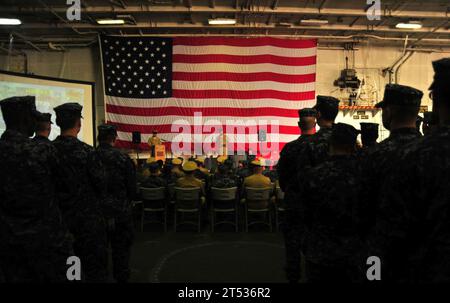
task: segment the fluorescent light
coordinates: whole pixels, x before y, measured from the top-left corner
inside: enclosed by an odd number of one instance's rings
[[[300,24],[305,25],[321,25],[328,24],[329,22],[328,20],[324,19],[302,19],[300,22]]]
[[[209,26],[210,25],[232,25],[236,24],[236,19],[222,18],[218,18],[214,19],[208,19]]]
[[[125,20],[121,19],[98,19],[100,20],[96,20],[98,24],[103,25],[112,25],[125,24]]]
[[[20,25],[21,23],[22,22],[18,19],[10,18],[0,18],[0,25]]]
[[[418,29],[422,28],[422,23],[417,21],[409,21],[411,22],[404,23],[402,22],[397,24],[396,27],[396,28],[403,29]]]
[[[291,23],[285,22],[280,22],[276,24],[276,26],[285,27],[291,27],[292,25]]]

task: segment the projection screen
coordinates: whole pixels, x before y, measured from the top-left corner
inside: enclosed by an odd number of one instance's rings
[[[36,101],[37,109],[42,112],[51,113],[53,125],[50,139],[52,140],[58,136],[61,131],[55,122],[55,115],[53,108],[61,104],[68,102],[77,102],[83,106],[82,115],[82,128],[78,136],[79,139],[91,145],[94,145],[95,131],[95,117],[94,94],[94,83],[88,82],[54,78],[0,71],[0,100],[13,96],[22,96],[31,95],[36,97]],[[5,129],[3,118],[0,111],[0,135]]]

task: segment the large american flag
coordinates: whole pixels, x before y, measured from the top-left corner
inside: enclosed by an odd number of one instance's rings
[[[144,37],[100,36],[105,91],[106,115],[107,122],[118,126],[118,146],[132,148],[132,131],[140,131],[142,136],[141,148],[148,149],[146,142],[156,128],[160,137],[170,142],[179,136],[180,127],[189,125],[193,134],[205,124],[214,125],[223,124],[223,133],[227,134],[227,143],[237,147],[239,143],[246,143],[239,146],[258,154],[252,147],[265,136],[259,132],[259,124],[268,124],[266,140],[281,150],[284,144],[297,138],[299,134],[298,123],[298,109],[313,105],[315,96],[316,60],[316,40],[279,39],[270,37],[256,38],[212,37],[176,37],[172,38]],[[248,127],[243,134],[228,134],[225,124],[227,120],[242,120]],[[191,145],[193,150],[194,136],[184,136],[184,144]],[[201,140],[211,141],[210,130],[201,135]],[[279,122],[278,130],[270,125],[273,119]],[[194,116],[200,112],[202,117]]]

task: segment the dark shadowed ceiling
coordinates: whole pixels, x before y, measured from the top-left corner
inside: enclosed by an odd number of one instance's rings
[[[16,48],[33,48],[42,49],[91,45],[96,43],[97,33],[124,35],[234,35],[245,36],[268,35],[303,37],[318,37],[320,43],[356,43],[370,39],[378,43],[403,45],[408,38],[408,45],[415,47],[436,47],[441,48],[450,46],[450,0],[432,1],[405,1],[381,0],[381,20],[370,20],[367,16],[368,5],[366,0],[206,0],[81,0],[82,9],[80,21],[68,21],[66,15],[67,7],[66,0],[28,0],[24,1],[2,0],[0,4],[0,17],[14,17],[22,19],[22,26],[0,26],[0,46],[3,50],[8,48],[11,36]],[[126,25],[98,25],[95,20],[103,18],[116,18],[120,16],[128,21]],[[209,18],[232,18],[237,20],[236,25],[216,26],[207,24]],[[394,28],[398,22],[419,21],[424,25],[421,29],[410,30]],[[317,25],[303,25],[299,20],[316,19],[327,20],[329,24]]]

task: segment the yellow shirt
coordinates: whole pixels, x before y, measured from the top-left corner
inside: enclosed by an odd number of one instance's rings
[[[253,174],[250,176],[245,178],[244,181],[242,189],[242,195],[244,196],[246,187],[257,188],[272,188],[271,179],[261,174]],[[262,201],[265,202],[261,204],[260,201],[256,201],[256,205],[255,203],[251,204],[253,208],[263,208],[267,207],[267,201]]]
[[[244,180],[243,187],[259,188],[263,188],[272,187],[270,178],[267,177],[261,174],[254,174],[250,176],[245,178]]]
[[[151,146],[160,145],[161,143],[161,139],[158,137],[151,136],[148,141],[148,145]]]
[[[178,179],[177,178],[176,185],[177,187],[188,188],[197,187],[201,188],[202,195],[204,195],[204,189],[202,181],[196,178],[192,175],[185,175],[185,176]]]

